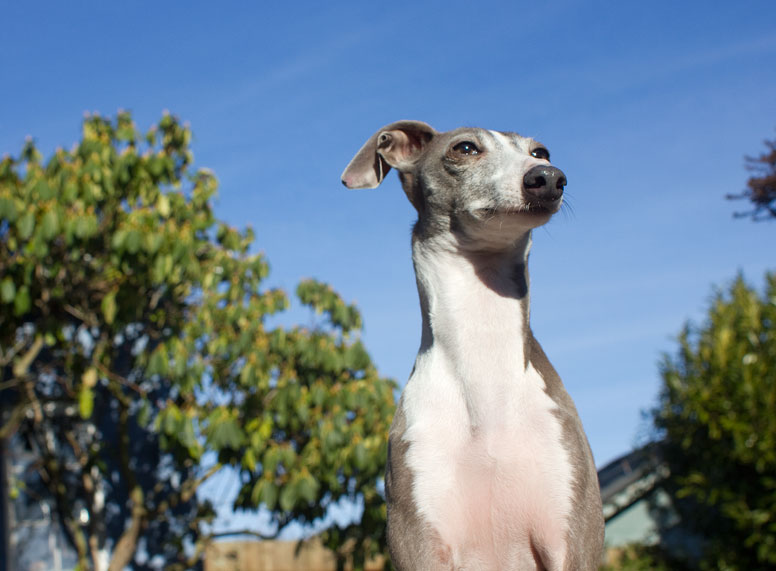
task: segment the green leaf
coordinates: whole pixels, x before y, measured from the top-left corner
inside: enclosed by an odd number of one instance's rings
[[[164,241],[164,236],[160,234],[156,233],[149,233],[144,235],[143,244],[144,250],[152,254],[156,253],[159,249]]]
[[[120,229],[115,232],[111,241],[111,245],[113,249],[118,250],[122,250],[127,236],[127,230]]]
[[[278,490],[274,483],[265,480],[261,480],[262,484],[259,497],[260,502],[264,504],[268,510],[274,510],[277,504]]]
[[[168,370],[169,359],[165,348],[163,344],[160,344],[152,353],[148,364],[147,373],[151,375],[159,375],[163,376],[167,374]]]
[[[42,218],[41,225],[41,229],[43,237],[48,240],[52,239],[59,231],[59,222],[55,211],[53,208],[46,211]]]
[[[159,419],[162,431],[166,434],[171,435],[177,434],[180,417],[179,410],[173,406],[161,412],[160,414]]]
[[[90,418],[92,414],[94,405],[94,397],[92,389],[85,385],[81,385],[78,395],[79,414],[84,419]]]
[[[151,410],[148,402],[144,400],[140,407],[137,417],[137,421],[138,425],[144,428],[147,427],[150,419]]]
[[[22,315],[27,313],[31,306],[30,296],[28,287],[26,285],[17,289],[16,295],[14,299],[14,311],[15,315]]]
[[[0,200],[0,219],[6,219],[9,223],[13,223],[17,217],[17,211],[15,203],[11,198],[2,197]]]
[[[10,277],[5,277],[0,284],[0,298],[3,302],[8,303],[13,302],[16,294],[16,289],[15,285],[13,281]]]
[[[311,474],[307,473],[302,476],[297,484],[297,492],[300,498],[311,504],[315,502],[317,498],[317,493],[319,488],[319,484]]]
[[[54,190],[50,187],[45,179],[41,178],[36,185],[36,190],[38,194],[38,199],[44,201],[51,199],[54,195]]]
[[[261,439],[265,441],[269,439],[272,433],[272,423],[270,419],[266,418],[261,422],[261,424],[258,431]]]
[[[368,458],[368,454],[366,448],[362,442],[358,442],[355,446],[353,451],[354,457],[354,461],[357,468],[362,470],[367,467]]]
[[[101,305],[102,312],[104,316],[105,320],[108,325],[112,324],[117,313],[116,292],[110,292],[104,296]]]
[[[72,180],[67,180],[69,181],[65,182],[62,191],[62,199],[64,203],[70,203],[74,201],[78,195],[78,186],[76,182]]]
[[[200,455],[199,450],[200,446],[195,434],[193,424],[191,420],[184,416],[182,416],[179,424],[179,428],[177,436],[181,444],[188,449],[189,453],[193,458],[198,459]]]
[[[170,214],[170,202],[168,197],[165,193],[160,193],[156,205],[158,211],[163,218],[167,218]]]
[[[131,230],[127,232],[125,243],[125,247],[128,252],[132,254],[137,253],[140,248],[141,244],[142,236],[140,232],[136,230]]]
[[[265,452],[263,456],[262,463],[262,468],[265,475],[274,475],[276,471],[279,462],[279,458],[278,449],[275,447],[269,447]]]
[[[208,443],[216,450],[221,450],[226,448],[237,449],[242,445],[245,439],[244,433],[235,419],[229,416],[221,415],[220,419],[212,421],[212,425],[208,431]]]
[[[297,500],[297,495],[293,485],[289,484],[284,485],[280,493],[280,506],[283,511],[290,511],[294,506]]]
[[[368,367],[371,362],[369,355],[361,342],[357,341],[346,350],[346,367],[357,370],[362,370]]]
[[[75,220],[75,233],[78,238],[85,239],[91,237],[97,232],[98,224],[94,215],[82,215]]]
[[[251,490],[250,499],[252,505],[257,506],[261,503],[261,495],[263,487],[267,480],[260,479],[255,482]]]
[[[247,448],[244,452],[241,463],[244,468],[252,472],[256,470],[257,459],[253,449]]]
[[[16,224],[19,235],[21,239],[25,240],[29,239],[32,234],[35,224],[35,217],[32,211],[28,211],[17,220]]]

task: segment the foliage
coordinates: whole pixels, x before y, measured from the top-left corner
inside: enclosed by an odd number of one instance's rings
[[[636,544],[631,544],[622,548],[616,549],[608,549],[607,554],[607,564],[600,566],[600,571],[678,571],[685,568],[680,562],[672,559],[663,552],[659,546]]]
[[[763,142],[767,148],[766,152],[755,158],[751,157],[746,158],[748,169],[756,174],[747,181],[747,187],[742,193],[727,195],[728,199],[747,199],[753,207],[751,211],[736,213],[737,217],[750,217],[754,220],[758,221],[776,218],[776,140],[767,140]]]
[[[712,301],[707,321],[701,327],[687,323],[679,337],[679,350],[675,356],[664,356],[661,371],[664,382],[659,407],[652,412],[654,421],[665,437],[665,456],[671,475],[666,485],[681,500],[676,503],[684,524],[708,541],[703,565],[710,569],[761,569],[776,566],[776,395],[776,275],[766,275],[766,289],[761,296],[739,276],[727,292],[717,292]]]
[[[193,170],[189,128],[168,113],[143,136],[137,130],[129,113],[120,112],[114,120],[93,116],[84,119],[82,140],[70,150],[58,149],[46,163],[32,141],[27,142],[18,158],[5,156],[0,165],[0,386],[3,417],[0,436],[18,435],[40,458],[26,484],[51,502],[78,555],[80,569],[95,568],[123,569],[127,563],[139,570],[150,565],[143,551],[179,568],[195,565],[208,539],[214,510],[195,493],[202,483],[227,465],[238,471],[241,487],[234,508],[253,511],[262,506],[271,511],[275,534],[292,522],[308,524],[324,517],[330,505],[346,498],[364,506],[361,524],[323,533],[330,547],[350,546],[357,562],[383,549],[384,505],[378,490],[386,456],[386,435],[394,408],[394,383],[379,376],[359,338],[361,315],[327,286],[310,279],[299,284],[297,297],[319,315],[311,328],[268,326],[267,320],[290,304],[284,291],[262,287],[269,268],[262,255],[249,253],[254,233],[234,229],[215,219],[210,202],[217,188],[215,176],[205,169]]]

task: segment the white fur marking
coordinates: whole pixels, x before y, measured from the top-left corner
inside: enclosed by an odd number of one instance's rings
[[[419,247],[415,257],[419,283],[428,296],[433,342],[418,355],[415,371],[405,389],[406,439],[410,444],[406,461],[414,476],[414,497],[421,514],[439,533],[443,541],[452,547],[455,569],[521,569],[533,564],[532,546],[537,543],[549,547],[563,559],[571,504],[572,482],[570,459],[563,445],[560,422],[554,413],[557,407],[545,391],[544,381],[531,363],[525,368],[522,307],[516,298],[502,296],[485,286],[465,259],[442,248],[424,244]]]

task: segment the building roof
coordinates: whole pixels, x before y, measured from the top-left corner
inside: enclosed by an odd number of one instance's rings
[[[605,519],[610,519],[632,504],[652,491],[658,482],[667,476],[668,471],[660,455],[658,446],[653,443],[621,456],[598,470],[598,475]]]

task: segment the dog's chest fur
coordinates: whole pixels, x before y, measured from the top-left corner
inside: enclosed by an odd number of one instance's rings
[[[454,568],[479,569],[533,568],[536,545],[547,547],[562,561],[571,508],[573,477],[570,458],[562,442],[562,429],[557,403],[548,395],[543,377],[529,360],[527,295],[514,275],[514,260],[502,267],[476,268],[460,256],[421,250],[415,256],[419,287],[427,305],[428,322],[424,324],[424,340],[412,375],[404,391],[401,405],[407,428],[401,438],[407,445],[404,462],[412,477],[412,492],[420,517],[436,531],[443,545],[451,546]]]

